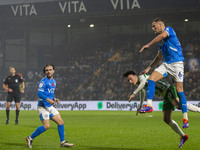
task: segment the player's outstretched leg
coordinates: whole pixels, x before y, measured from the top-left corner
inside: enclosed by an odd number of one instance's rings
[[[183,147],[184,143],[188,140],[189,136],[188,135],[184,135],[181,139],[180,137],[180,144],[178,148],[179,148]]]
[[[31,140],[30,136],[27,136],[25,139],[28,147],[31,148],[32,148],[32,144],[33,140]]]
[[[188,103],[187,104],[187,109],[190,111],[195,112],[199,112],[200,114],[200,107],[198,107],[192,104]]]

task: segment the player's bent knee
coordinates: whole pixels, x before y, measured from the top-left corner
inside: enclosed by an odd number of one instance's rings
[[[50,127],[51,126],[44,126],[44,127],[47,131]]]
[[[50,128],[50,124],[46,124],[48,125],[43,125],[46,130],[48,130]]]
[[[64,124],[64,123],[63,119],[61,123]]]
[[[177,92],[177,93],[182,92],[183,92],[183,88],[176,87],[178,88],[176,88]]]
[[[63,125],[64,123],[63,119],[62,121],[61,119],[58,123],[58,125]]]
[[[176,89],[178,93],[181,92],[183,92],[183,84],[181,82],[177,82],[179,83],[176,83]]]
[[[154,71],[150,76],[148,79],[156,82],[161,79],[165,77],[160,73],[156,71]]]
[[[154,77],[151,77],[151,76],[147,79],[150,80],[155,81]]]

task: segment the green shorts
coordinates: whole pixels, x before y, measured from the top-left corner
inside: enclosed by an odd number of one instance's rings
[[[163,101],[163,111],[168,110],[175,110],[175,106],[171,103],[174,98],[175,100],[178,96],[176,91],[175,86],[173,86],[171,85],[168,89]]]

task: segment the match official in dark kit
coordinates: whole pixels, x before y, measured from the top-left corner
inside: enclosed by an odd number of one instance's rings
[[[4,90],[5,90],[9,93],[7,94],[6,111],[6,115],[7,117],[6,124],[9,124],[9,118],[10,106],[13,100],[15,101],[16,109],[16,117],[15,124],[18,125],[18,120],[20,108],[21,93],[24,93],[25,84],[24,79],[20,76],[16,74],[16,72],[15,68],[11,66],[9,69],[10,73],[10,74],[5,80],[4,78],[3,86]]]

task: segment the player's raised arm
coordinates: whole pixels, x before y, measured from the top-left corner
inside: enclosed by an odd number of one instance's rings
[[[142,47],[139,52],[140,52],[140,53],[146,49],[147,49],[152,45],[163,40],[164,39],[168,36],[168,32],[166,31],[163,32],[157,36],[150,42]]]
[[[150,47],[149,44],[144,45],[142,48],[141,48],[139,52],[141,53],[142,52],[146,49],[148,49]]]
[[[160,34],[158,35],[150,42],[142,47],[139,52],[141,53],[142,52],[146,49],[147,49],[152,45],[163,40],[164,39],[169,35],[167,31],[164,31],[165,27],[164,22],[162,21],[153,21],[152,24],[152,29],[156,34]]]
[[[164,32],[155,37],[152,41],[142,47],[139,52],[141,53],[142,52],[146,49],[147,49],[152,45],[158,42],[159,42],[168,36],[168,32],[164,31]]]

